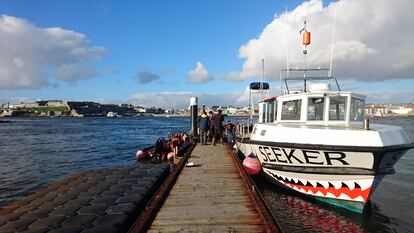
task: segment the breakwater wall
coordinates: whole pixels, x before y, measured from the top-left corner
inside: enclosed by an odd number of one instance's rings
[[[20,200],[0,208],[0,233],[26,232],[34,233],[75,232],[123,232],[127,231],[169,173],[170,168],[167,163],[141,163],[133,166],[118,168],[109,168],[93,171],[81,172],[55,183]]]

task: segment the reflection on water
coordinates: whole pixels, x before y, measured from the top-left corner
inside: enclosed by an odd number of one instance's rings
[[[283,232],[408,232],[411,226],[406,224],[400,225],[394,218],[385,216],[381,211],[376,204],[371,205],[369,213],[361,215],[336,207],[319,202],[311,198],[273,185],[264,179],[256,178],[255,182],[258,186]]]

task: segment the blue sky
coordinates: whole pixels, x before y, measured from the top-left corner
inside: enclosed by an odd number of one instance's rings
[[[326,37],[332,38],[329,30],[325,31],[318,26],[323,22],[331,28],[332,20],[325,22],[323,18],[330,19],[335,4],[343,8],[350,7],[359,1],[337,1],[332,4],[315,0],[310,2],[265,0],[257,1],[192,1],[188,0],[174,1],[36,1],[0,1],[0,13],[2,17],[0,23],[0,48],[6,48],[0,58],[0,82],[0,101],[20,102],[41,99],[90,100],[108,103],[130,103],[147,105],[182,106],[190,95],[200,96],[200,101],[209,104],[223,104],[242,105],[246,99],[245,87],[252,81],[258,81],[261,57],[265,58],[268,79],[277,79],[277,68],[284,65],[277,56],[286,57],[286,51],[276,46],[284,37],[280,31],[283,24],[292,25],[292,31],[300,30],[302,17],[310,17],[312,23],[319,23],[313,29]],[[348,53],[361,55],[361,59],[347,59],[347,53],[338,52],[338,63],[334,63],[340,76],[354,77],[343,81],[344,86],[372,95],[369,100],[376,102],[414,102],[413,64],[391,64],[393,57],[414,58],[412,50],[407,50],[402,46],[384,48],[392,52],[390,58],[366,64],[370,73],[360,72],[365,78],[358,77],[358,67],[355,72],[348,72],[348,65],[359,65],[363,59],[370,60],[368,56],[382,56],[379,47],[366,36],[352,30],[350,34],[364,39],[351,44],[345,48],[355,48]],[[389,62],[383,67],[399,67],[393,75],[378,69],[379,77],[370,77],[382,63]],[[378,34],[403,30],[389,24],[384,30],[373,31]],[[394,9],[382,17],[401,15],[401,9]],[[349,28],[356,28],[345,16],[340,16],[338,23],[350,22]],[[278,89],[278,81],[271,81],[271,85]],[[288,12],[283,18],[287,1]],[[294,64],[296,55],[290,55]],[[295,46],[292,39],[288,47]],[[387,8],[387,0],[382,3]]]

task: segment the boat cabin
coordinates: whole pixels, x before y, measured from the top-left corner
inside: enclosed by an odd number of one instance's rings
[[[305,79],[301,76],[301,81],[305,80],[305,85],[303,90],[298,90],[294,91],[289,89],[286,82],[286,90],[280,89],[284,95],[268,98],[259,102],[259,123],[300,123],[312,125],[348,125],[356,123],[362,123],[363,119],[365,100],[365,96],[350,92],[341,91],[338,84],[338,90],[334,91],[330,90],[330,83],[309,83],[309,80],[316,80],[316,77],[308,77]],[[317,77],[318,81],[322,77]],[[331,78],[322,78],[326,80]]]
[[[287,95],[265,99],[259,103],[259,123],[288,122],[300,122],[308,124],[321,124],[325,125],[332,124],[347,124],[355,122],[361,123],[363,119],[365,96],[349,92],[306,92],[308,93],[303,93]]]

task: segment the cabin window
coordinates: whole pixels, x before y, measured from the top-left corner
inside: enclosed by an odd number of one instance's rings
[[[330,97],[329,112],[329,120],[345,120],[346,104],[346,97],[342,96],[333,96],[335,97]]]
[[[299,100],[285,101],[282,105],[282,111],[281,120],[300,120],[301,111],[301,107],[302,101],[300,98]]]
[[[323,120],[324,112],[324,102],[325,102],[323,97],[313,97],[308,99],[308,103],[307,118],[309,120]]]
[[[364,109],[364,101],[360,99],[354,98],[352,98],[351,101],[351,105],[350,120],[353,121],[362,121],[363,117]]]
[[[266,104],[264,103],[259,103],[259,123],[265,123],[266,121]]]
[[[277,101],[275,101],[274,104],[274,121],[278,120],[277,119],[277,112],[278,106],[277,105]]]
[[[274,102],[269,102],[267,105],[267,122],[274,122],[274,113],[275,107]]]

